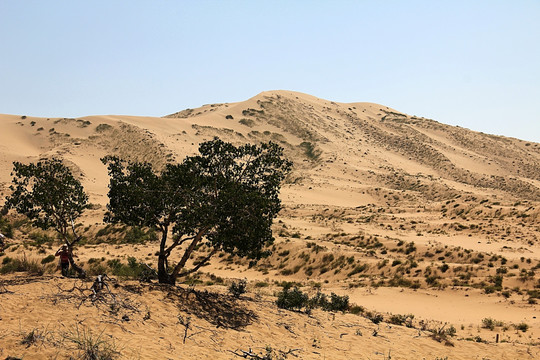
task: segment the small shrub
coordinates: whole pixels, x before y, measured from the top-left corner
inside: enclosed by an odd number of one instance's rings
[[[447,329],[446,330],[446,334],[452,337],[454,337],[455,336],[457,332],[456,328],[452,325]]]
[[[138,262],[136,258],[132,257],[128,257],[128,264],[122,264],[118,259],[108,260],[107,265],[112,269],[112,274],[116,276],[135,279],[147,282],[153,279],[157,278],[155,271],[141,263]],[[106,272],[103,271],[104,267],[102,264],[93,264],[93,273],[100,271],[96,274],[102,274]]]
[[[454,344],[448,339],[448,334],[446,330],[445,331],[444,326],[438,329],[434,329],[430,330],[432,332],[431,337],[433,339],[438,342],[442,343],[447,346],[452,346],[453,348]]]
[[[242,279],[242,280],[232,282],[229,287],[228,290],[231,295],[235,298],[239,298],[242,294],[246,293],[247,289],[247,283],[246,279]]]
[[[320,150],[316,149],[314,145],[310,142],[303,142],[298,146],[302,149],[303,149],[305,156],[311,160],[315,161],[319,161],[322,152]]]
[[[129,228],[129,229],[125,234],[123,240],[125,243],[134,244],[138,244],[143,243],[147,241],[153,241],[157,240],[157,236],[154,230],[150,229],[147,231],[145,231],[139,227],[134,226]]]
[[[291,269],[284,269],[280,271],[280,274],[286,276],[292,275],[293,274],[293,270]]]
[[[252,119],[243,118],[239,120],[239,123],[246,126],[251,127],[252,127],[256,124],[255,123]]]
[[[331,293],[330,300],[330,302],[325,310],[334,311],[340,311],[344,312],[348,310],[349,308],[349,299],[348,295],[340,296],[334,293]]]
[[[392,324],[397,325],[403,326],[404,325],[408,327],[412,327],[412,320],[414,319],[414,315],[410,314],[407,315],[395,314],[389,318],[388,322]]]
[[[283,251],[277,254],[279,255],[277,256],[284,257],[288,255],[289,255],[289,250],[285,250]]]
[[[29,234],[29,238],[33,240],[36,246],[40,246],[46,244],[52,245],[54,239],[52,238],[47,234],[39,231],[36,231]]]
[[[1,233],[8,238],[13,238],[13,227],[11,223],[5,218],[0,215],[0,233]]]
[[[516,324],[514,324],[515,329],[520,331],[525,332],[528,330],[529,326],[529,325],[523,322],[522,323]]]
[[[115,231],[114,227],[109,224],[103,228],[99,229],[96,234],[96,237],[100,237],[108,235],[114,232],[116,232]]]
[[[348,274],[348,276],[351,276],[357,274],[366,270],[368,266],[366,265],[368,264],[364,264],[360,265],[356,265]]]
[[[76,329],[68,333],[64,333],[64,338],[74,344],[79,353],[78,353],[76,358],[87,360],[111,360],[119,358],[121,354],[118,350],[116,344],[111,340],[104,336],[102,332],[96,335],[90,330],[86,328],[80,330],[77,326]]]
[[[0,274],[3,274],[17,272],[26,272],[32,275],[43,275],[44,269],[42,265],[35,260],[29,260],[25,257],[21,258],[16,258],[12,259],[5,257],[3,260],[3,265],[0,269]],[[6,259],[11,259],[7,261],[6,263]]]
[[[307,305],[308,301],[308,295],[304,293],[295,286],[292,290],[286,286],[282,291],[278,293],[278,298],[276,301],[276,305],[280,308],[290,310],[299,310]]]
[[[442,265],[439,269],[440,269],[442,273],[444,273],[449,269],[449,265],[445,263],[445,264]]]
[[[112,127],[112,126],[108,124],[102,123],[103,124],[99,124],[96,128],[95,131],[99,133],[107,131],[113,128]]]
[[[41,260],[41,264],[45,264],[53,262],[55,260],[55,256],[53,255],[48,255],[48,256],[44,258]]]
[[[269,285],[268,283],[263,281],[258,281],[260,282],[257,282],[253,285],[257,288],[268,287]]]
[[[31,331],[27,333],[23,333],[23,338],[21,342],[21,344],[26,345],[27,348],[38,343],[39,341],[43,341],[45,337],[45,336],[44,332],[38,329],[32,329]]]
[[[107,273],[109,269],[107,267],[100,263],[92,263],[88,270],[86,271],[88,276],[95,276],[105,274]]]
[[[500,321],[497,321],[491,318],[485,318],[483,319],[482,320],[482,327],[486,329],[493,330],[494,330],[494,328],[498,326],[502,326],[504,324]]]
[[[366,313],[366,318],[373,322],[374,324],[378,324],[383,321],[384,317],[380,314],[369,312]]]

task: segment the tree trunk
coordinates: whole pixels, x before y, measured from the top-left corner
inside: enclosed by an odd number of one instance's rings
[[[68,247],[69,251],[69,262],[72,268],[77,272],[78,276],[78,277],[82,279],[86,277],[86,273],[83,268],[77,265],[73,257],[73,252],[72,254],[74,244],[81,240],[81,237],[76,234],[74,224],[72,227],[74,238],[70,243],[67,232],[67,228],[63,228],[62,231],[59,231]]]
[[[70,264],[73,269],[78,273],[79,278],[84,278],[86,277],[86,273],[83,268],[79,267],[75,262],[72,255],[70,253],[69,260]]]
[[[180,272],[180,270],[184,268],[191,255],[195,249],[196,246],[200,241],[204,235],[207,231],[206,227],[205,229],[199,230],[195,237],[192,241],[191,243],[185,251],[184,254],[178,264],[176,265],[171,274],[171,277],[174,277],[174,282],[178,276]]]
[[[165,226],[162,230],[162,238],[160,244],[158,259],[158,282],[161,284],[166,284],[175,285],[176,281],[176,277],[172,277],[169,273],[168,268],[168,254],[166,254],[166,244],[167,240],[168,226]]]
[[[158,259],[158,282],[162,284],[166,284],[175,285],[176,278],[171,277],[168,272],[167,265],[166,267],[167,262],[167,258],[160,250],[160,253]]]

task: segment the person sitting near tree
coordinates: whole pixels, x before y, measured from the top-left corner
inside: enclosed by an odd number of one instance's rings
[[[56,252],[55,256],[59,256],[60,258],[60,264],[62,275],[66,277],[68,276],[68,272],[70,261],[70,251],[69,247],[65,244]]]

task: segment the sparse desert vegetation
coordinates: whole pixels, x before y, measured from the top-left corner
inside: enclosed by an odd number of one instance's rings
[[[470,358],[472,354],[500,358],[537,358],[540,330],[536,317],[540,295],[540,226],[540,150],[537,144],[472,132],[369,103],[340,104],[293,92],[266,92],[244,103],[207,105],[161,118],[116,117],[62,118],[57,119],[5,117],[1,134],[11,133],[14,139],[32,138],[44,161],[54,155],[72,175],[73,189],[78,182],[89,196],[82,210],[66,218],[58,231],[38,223],[31,209],[1,213],[0,230],[7,238],[0,252],[0,357],[31,357],[39,352],[50,358],[63,358],[66,351],[79,358],[143,358],[152,352],[174,359],[185,353],[225,358],[418,358]],[[192,217],[181,220],[176,212],[164,212],[178,194],[178,188],[152,182],[187,158],[197,156],[200,143],[212,141],[215,135],[238,149],[248,141],[260,145],[272,141],[283,147],[283,156],[293,161],[292,170],[279,177],[281,206],[273,211],[263,246],[239,250],[225,240],[255,229],[253,219],[239,227],[222,227],[186,251],[199,230],[185,225],[218,216],[210,211],[199,211],[201,204],[222,204],[224,224],[249,205],[249,191],[237,191],[219,203],[208,201],[175,202],[180,208],[193,207]],[[139,193],[118,192],[119,200],[134,196],[129,202],[109,204],[108,191],[115,190],[100,159],[107,155],[124,160],[123,176],[112,177],[132,190],[163,188],[171,191],[144,198]],[[35,162],[34,153],[14,141],[13,152],[0,159],[5,170],[0,175],[2,204],[13,195],[11,168],[14,161],[24,164]],[[63,242],[75,240],[76,264],[83,269],[87,279],[60,277],[55,252]],[[193,272],[183,273],[176,282],[159,281],[159,258],[168,263],[167,272],[180,263]],[[127,178],[129,165],[149,176]],[[226,156],[212,162],[212,168],[227,169],[220,165],[235,157]],[[264,176],[256,163],[246,179]],[[243,173],[236,157],[229,175]],[[130,218],[130,207],[140,206],[137,219]],[[164,232],[172,250],[161,246]],[[163,215],[159,223],[147,220],[158,213]],[[168,213],[168,229],[160,228]],[[106,273],[104,285],[95,279]],[[110,221],[115,210],[119,221]],[[203,187],[200,199],[211,187]],[[261,256],[245,257],[251,251]],[[163,207],[151,207],[159,200]]]

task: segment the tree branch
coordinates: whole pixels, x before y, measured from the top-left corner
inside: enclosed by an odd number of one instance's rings
[[[177,277],[179,272],[185,265],[187,261],[197,245],[204,235],[208,230],[208,228],[203,228],[196,234],[193,240],[186,250],[185,251],[183,256],[180,261],[175,267],[171,276],[176,277]]]
[[[182,277],[188,275],[195,272],[201,268],[204,264],[208,262],[211,257],[218,251],[218,248],[214,248],[209,254],[196,265],[195,266],[195,267],[180,274],[177,276]]]
[[[169,256],[172,250],[186,242],[190,240],[193,240],[196,236],[197,235],[189,237],[183,238],[179,238],[172,243],[168,248],[164,250],[164,254],[167,256]]]

